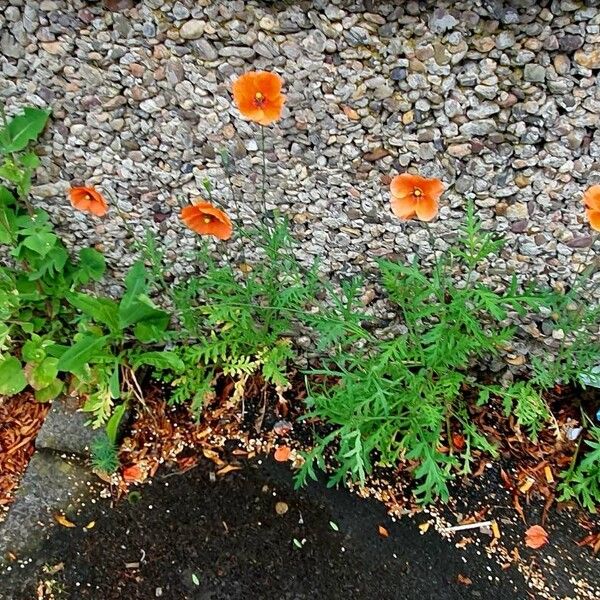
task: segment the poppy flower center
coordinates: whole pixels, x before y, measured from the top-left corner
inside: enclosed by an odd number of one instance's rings
[[[204,223],[207,224],[211,223],[213,221],[213,217],[206,215],[203,219]]]
[[[417,198],[421,197],[423,194],[422,190],[419,188],[415,188],[413,192],[413,195]]]
[[[260,92],[256,92],[254,101],[256,106],[262,106],[266,100],[264,95],[259,91]]]
[[[86,193],[84,196],[84,200],[87,201],[91,200],[91,196],[90,195]]]

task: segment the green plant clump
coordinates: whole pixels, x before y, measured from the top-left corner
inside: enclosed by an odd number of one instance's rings
[[[334,442],[338,467],[329,483],[334,484],[348,476],[363,482],[375,463],[392,467],[399,461],[409,461],[418,484],[414,492],[419,501],[430,502],[436,498],[449,499],[448,483],[456,466],[468,473],[474,447],[495,455],[496,449],[473,423],[463,391],[467,385],[480,390],[480,403],[486,403],[492,395],[501,396],[506,414],[515,414],[518,424],[535,436],[550,414],[540,393],[527,383],[519,382],[508,388],[478,383],[469,374],[475,363],[498,355],[513,338],[515,328],[504,325],[509,310],[524,314],[528,308],[536,309],[551,299],[547,296],[529,291],[518,293],[516,278],[505,292],[497,292],[475,281],[476,270],[483,260],[499,251],[503,243],[483,233],[469,205],[465,227],[460,238],[445,258],[438,260],[430,277],[416,262],[408,266],[390,261],[379,261],[381,280],[387,297],[401,316],[406,332],[381,341],[365,331],[363,348],[354,346],[341,351],[331,365],[317,372],[338,381],[337,385],[314,386],[308,396],[309,418],[318,418],[334,427],[308,456],[297,477],[298,484],[315,475],[314,463],[323,468],[325,448]],[[459,429],[465,441],[464,450],[453,448],[451,431]],[[455,284],[453,275],[457,270],[465,275],[466,285]]]
[[[93,286],[105,276],[105,257],[93,248],[84,248],[73,257],[58,236],[47,212],[33,207],[28,198],[34,171],[41,161],[31,149],[47,123],[49,111],[29,107],[10,120],[0,110],[0,246],[7,248],[0,265],[0,395],[15,395],[30,385],[39,401],[53,400],[67,387],[83,395],[92,426],[106,429],[93,448],[93,465],[109,474],[119,467],[116,443],[120,422],[133,402],[144,408],[144,381],[153,376],[169,385],[171,403],[189,403],[198,416],[221,376],[231,378],[235,385],[234,399],[242,399],[247,379],[257,374],[280,395],[291,387],[290,374],[299,361],[294,343],[300,331],[315,341],[319,365],[308,372],[308,419],[320,419],[325,430],[296,476],[298,484],[316,476],[315,466],[326,469],[325,454],[332,451],[336,466],[330,484],[351,478],[363,483],[376,464],[391,467],[402,461],[410,467],[417,483],[413,493],[421,503],[449,497],[448,483],[455,473],[470,473],[474,449],[495,455],[498,448],[476,425],[472,412],[495,401],[534,440],[552,417],[543,393],[557,383],[593,382],[600,359],[600,307],[582,300],[594,293],[595,260],[564,294],[520,287],[516,277],[503,290],[479,283],[478,272],[501,250],[503,242],[484,232],[470,204],[459,240],[428,270],[416,260],[410,264],[380,259],[379,274],[382,293],[398,317],[399,332],[374,333],[360,298],[360,278],[334,284],[321,281],[317,264],[307,269],[299,262],[286,218],[266,210],[266,161],[264,131],[262,127],[262,196],[264,211],[260,225],[239,232],[244,248],[255,248],[250,264],[237,265],[218,245],[219,259],[205,244],[193,257],[202,272],[174,286],[165,281],[166,259],[152,235],[134,245],[139,254],[124,279],[124,292],[118,298],[99,295]],[[544,310],[553,317],[555,339],[562,339],[555,361],[534,359],[532,377],[506,386],[476,379],[475,367],[501,355],[515,340],[514,317]],[[583,445],[589,452],[573,461],[558,487],[564,499],[576,498],[591,511],[600,501],[600,435],[597,427],[589,425]],[[182,209],[183,222],[198,234],[228,240],[233,230],[230,218],[214,204],[212,184],[203,182],[211,202],[195,203]],[[221,157],[234,199],[230,156],[223,150]],[[429,203],[426,221],[434,217],[438,205]],[[475,406],[464,391],[475,391]],[[123,215],[115,208],[130,233],[134,235]]]

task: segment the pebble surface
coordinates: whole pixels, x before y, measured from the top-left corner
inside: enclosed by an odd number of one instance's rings
[[[562,287],[580,270],[592,238],[581,204],[582,191],[600,180],[600,10],[597,1],[556,0],[392,2],[366,0],[286,2],[166,0],[87,2],[76,0],[0,0],[0,97],[11,115],[27,104],[53,108],[53,118],[38,149],[43,156],[32,193],[36,204],[48,209],[71,247],[94,243],[105,251],[117,277],[132,260],[125,228],[115,210],[104,221],[73,213],[64,194],[71,184],[96,185],[126,215],[137,235],[156,232],[177,277],[195,268],[182,257],[197,241],[178,219],[179,205],[204,194],[202,180],[211,179],[214,196],[239,223],[252,224],[260,210],[260,137],[257,126],[242,119],[232,103],[231,84],[235,77],[250,69],[274,70],[284,78],[287,101],[281,121],[267,131],[268,205],[290,215],[302,260],[320,257],[323,271],[334,276],[373,271],[379,257],[432,257],[429,237],[419,222],[400,223],[389,211],[389,180],[406,169],[443,180],[447,188],[438,220],[432,224],[437,251],[444,251],[462,221],[466,200],[473,200],[485,228],[505,237],[508,244],[481,279],[496,285],[516,273],[524,280]],[[224,147],[232,156],[234,196],[230,193],[220,159]]]

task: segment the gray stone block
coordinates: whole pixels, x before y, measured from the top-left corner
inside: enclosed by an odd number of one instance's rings
[[[103,429],[93,429],[85,424],[91,417],[86,413],[80,411],[81,403],[80,399],[68,396],[62,396],[54,400],[51,408],[38,434],[36,441],[36,448],[53,450],[58,452],[73,453],[85,457],[89,456],[91,447],[94,440],[103,434]]]
[[[95,478],[82,464],[75,460],[64,460],[55,453],[42,451],[33,455],[5,521],[0,524],[0,567],[10,554],[20,558],[25,553],[33,549],[49,535],[49,531],[56,522],[53,517],[56,513],[73,511],[92,490],[92,482]]]

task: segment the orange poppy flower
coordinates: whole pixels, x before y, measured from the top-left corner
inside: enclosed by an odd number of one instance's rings
[[[404,173],[394,177],[390,185],[391,195],[391,204],[392,212],[403,221],[416,217],[423,221],[431,221],[438,213],[438,199],[444,190],[443,183],[437,179],[427,179],[418,175]]]
[[[69,197],[72,206],[78,210],[100,217],[104,216],[108,211],[108,204],[100,192],[91,187],[72,187],[69,192]]]
[[[583,199],[586,210],[586,215],[592,228],[597,231],[600,231],[600,184],[597,184],[590,187],[583,195]]]
[[[209,203],[202,200],[199,201],[190,206],[184,207],[181,211],[181,218],[187,227],[201,235],[211,235],[225,241],[230,238],[233,230],[232,223],[230,219],[225,212]]]
[[[280,118],[285,99],[281,92],[283,81],[281,77],[275,73],[264,71],[254,71],[243,74],[232,85],[234,101],[243,116],[262,125],[268,125],[276,121]]]

